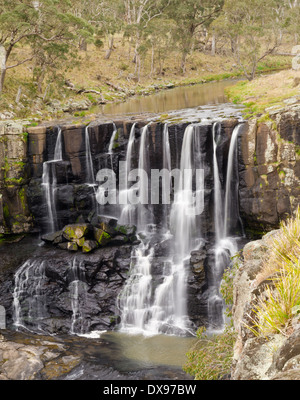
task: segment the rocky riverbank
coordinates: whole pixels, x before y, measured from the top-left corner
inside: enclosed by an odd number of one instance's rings
[[[254,311],[259,299],[263,298],[266,302],[270,301],[270,293],[268,289],[276,284],[276,274],[258,283],[257,278],[258,274],[261,273],[264,262],[270,256],[272,243],[280,231],[276,230],[270,232],[259,240],[250,242],[244,247],[242,255],[243,259],[239,264],[239,268],[234,279],[234,294],[233,315],[234,327],[238,334],[237,340],[235,344],[231,380],[300,380],[300,323],[298,311],[289,322],[288,327],[281,328],[278,326],[277,332],[266,335],[258,335],[254,333],[256,329],[254,325],[255,311]]]

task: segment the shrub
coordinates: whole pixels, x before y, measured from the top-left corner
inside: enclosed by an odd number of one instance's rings
[[[266,336],[272,333],[277,333],[288,334],[292,319],[297,316],[300,309],[300,207],[299,207],[294,218],[290,218],[281,224],[281,228],[278,233],[269,240],[270,253],[264,262],[262,271],[256,279],[257,284],[265,280],[271,282],[266,287],[265,291],[258,297],[257,304],[253,307],[254,316],[251,317],[253,324],[250,328],[257,336]]]

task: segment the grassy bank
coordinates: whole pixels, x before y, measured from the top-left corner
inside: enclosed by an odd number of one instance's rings
[[[268,108],[272,107],[272,109],[281,108],[286,105],[285,100],[297,95],[300,95],[300,71],[296,71],[289,69],[272,74],[268,76],[263,75],[250,82],[242,80],[235,85],[226,89],[226,93],[231,102],[238,104],[243,104],[245,107],[245,118],[251,118],[260,115],[268,114]]]

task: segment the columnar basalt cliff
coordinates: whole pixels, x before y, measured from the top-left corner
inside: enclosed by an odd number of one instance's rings
[[[293,105],[277,111],[270,111],[268,122],[259,122],[259,120],[253,120],[248,123],[248,128],[240,139],[240,212],[245,224],[245,229],[259,235],[272,229],[278,227],[279,222],[295,211],[299,203],[300,193],[300,105]]]
[[[16,234],[28,232],[32,229],[32,216],[28,207],[27,194],[27,188],[30,178],[29,164],[27,144],[27,133],[21,122],[10,121],[0,123],[0,234]]]
[[[270,112],[269,121],[252,120],[246,123],[243,132],[239,139],[240,211],[246,231],[258,235],[278,226],[280,220],[291,214],[297,207],[300,188],[300,105],[292,105],[278,111]],[[46,215],[41,183],[43,171],[43,162],[50,160],[53,155],[59,126],[51,125],[25,128],[21,122],[8,121],[1,123],[0,130],[0,229],[2,234],[30,232],[33,227],[33,218],[35,228],[41,229]],[[62,125],[65,157],[60,163],[56,163],[58,213],[62,225],[74,221],[82,214],[87,214],[92,207],[89,194],[93,189],[84,185],[86,172],[84,138],[86,125]],[[91,149],[96,171],[107,164],[109,142],[114,128],[112,122],[95,121],[90,127]],[[124,160],[130,129],[135,120],[123,120],[115,121],[118,131],[113,153],[113,162],[116,173],[119,160]],[[152,139],[150,146],[151,163],[161,169],[160,153],[163,124],[154,122],[151,126]],[[183,134],[186,124],[171,125],[169,129],[173,164],[178,162]],[[209,158],[212,152],[210,128],[202,126],[203,148]],[[236,119],[223,121],[224,133],[230,136]],[[212,189],[211,170],[206,170],[206,190]],[[147,122],[139,118],[137,122],[137,130]],[[225,158],[219,168],[225,170],[227,161]],[[225,139],[225,152],[228,144]]]

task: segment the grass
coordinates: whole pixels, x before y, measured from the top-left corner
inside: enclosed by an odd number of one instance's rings
[[[197,332],[198,340],[187,354],[187,361],[183,368],[184,371],[195,377],[196,380],[219,380],[230,374],[234,350],[234,346],[237,335],[233,327],[232,321],[230,318],[230,322],[226,325],[224,330],[221,334],[208,335],[204,327],[199,328]],[[232,266],[225,271],[223,277],[220,290],[223,298],[228,307],[227,310],[227,317],[231,317],[231,306],[233,302],[233,280],[239,266],[239,260],[240,254],[238,253],[233,259]]]
[[[262,118],[267,120],[268,118],[266,111],[267,108],[272,107],[280,108],[285,105],[284,100],[296,95],[300,93],[300,85],[294,86],[295,78],[300,77],[300,71],[290,70],[281,71],[267,76],[261,76],[250,82],[248,81],[239,81],[236,85],[226,88],[226,94],[233,103],[242,104],[246,107],[244,111],[246,118],[251,118],[263,114]]]
[[[281,229],[277,235],[269,239],[268,246],[270,250],[268,257],[264,262],[262,270],[256,279],[256,286],[264,281],[268,283],[265,290],[259,297],[257,303],[253,308],[254,314],[252,318],[253,325],[249,328],[258,336],[267,336],[270,334],[279,332],[285,335],[289,335],[291,331],[291,323],[294,318],[300,318],[300,206],[294,218],[291,218],[281,224]]]
[[[230,373],[232,361],[234,344],[236,339],[236,334],[232,327],[227,326],[222,334],[209,337],[206,333],[204,328],[200,328],[197,332],[197,336],[199,339],[191,350],[190,350],[187,355],[188,360],[184,367],[184,371],[195,377],[195,380],[218,380]]]
[[[143,61],[140,80],[138,83],[135,78],[135,65],[132,61],[132,54],[129,50],[128,43],[120,36],[115,38],[115,47],[109,60],[104,59],[106,49],[96,47],[90,43],[86,52],[80,51],[77,59],[57,68],[57,78],[45,82],[42,95],[38,95],[36,86],[33,81],[33,67],[30,63],[22,65],[15,69],[8,70],[4,93],[0,97],[0,108],[2,112],[6,110],[15,112],[17,118],[27,118],[33,122],[51,118],[62,118],[66,115],[61,111],[57,112],[48,108],[50,100],[58,100],[65,104],[70,98],[75,101],[88,100],[92,103],[91,109],[83,112],[77,110],[75,117],[84,117],[96,112],[100,100],[111,103],[122,102],[132,96],[139,95],[147,95],[172,86],[194,85],[195,84],[222,80],[242,76],[241,70],[235,65],[231,53],[212,56],[207,52],[194,51],[188,56],[186,72],[184,76],[180,73],[180,55],[171,49],[166,53],[161,70],[156,59],[155,68],[151,74],[151,58],[149,53]],[[281,56],[269,56],[258,68],[258,72],[265,72],[290,67],[292,58]],[[63,72],[65,78],[74,84],[76,89],[91,89],[101,93],[100,95],[95,93],[77,94],[66,87],[62,78]],[[17,49],[19,56],[26,57],[26,47]],[[22,93],[20,103],[16,104],[15,99],[19,88]],[[122,89],[123,90],[114,89],[110,84]],[[11,63],[17,61],[12,58]],[[44,100],[41,98],[47,93]]]

